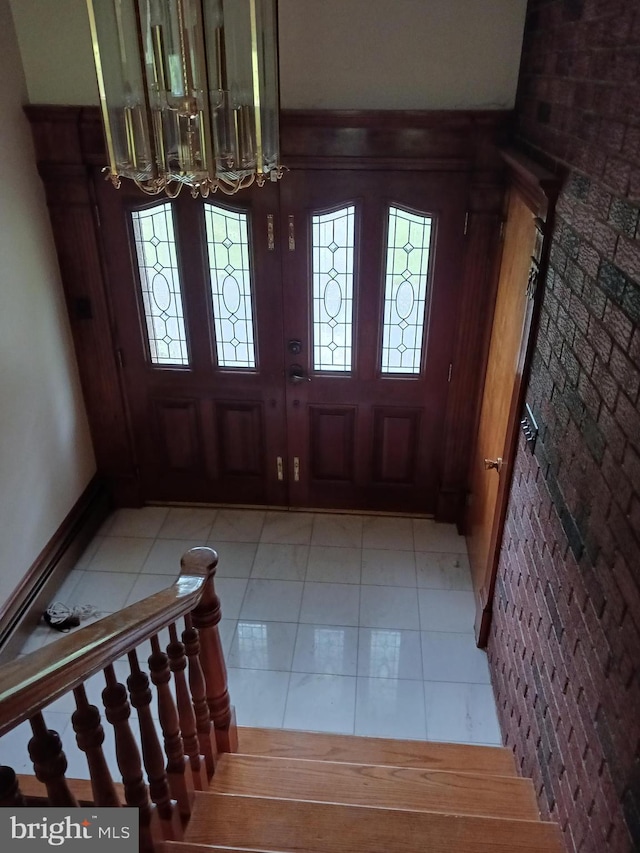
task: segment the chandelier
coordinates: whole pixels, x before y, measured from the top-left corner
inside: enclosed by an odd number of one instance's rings
[[[276,0],[87,0],[109,164],[104,170],[117,189],[122,178],[132,179],[143,192],[153,195],[163,192],[174,198],[185,184],[195,197],[219,190],[230,195],[254,183],[262,185],[283,175],[279,159],[277,35]]]

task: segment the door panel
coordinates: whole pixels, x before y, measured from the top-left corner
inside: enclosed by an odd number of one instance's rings
[[[284,505],[286,501],[286,484],[277,477],[276,457],[284,454],[285,439],[280,271],[280,254],[269,249],[267,216],[278,213],[277,188],[269,186],[235,196],[232,201],[216,197],[201,203],[183,194],[172,202],[176,239],[177,264],[181,278],[188,363],[183,366],[152,363],[131,220],[131,211],[166,203],[166,199],[149,201],[136,191],[124,187],[117,193],[101,183],[97,188],[112,295],[112,304],[132,430],[134,435],[143,500]],[[229,212],[249,215],[249,260],[252,274],[255,345],[255,368],[219,367],[214,316],[214,299],[209,272],[204,206],[211,204]],[[227,300],[235,310],[238,291],[227,288]],[[239,275],[230,262],[228,276]]]
[[[500,545],[499,495],[504,479],[509,477],[507,435],[510,416],[518,391],[533,302],[528,296],[527,284],[537,235],[534,213],[517,190],[512,190],[509,199],[497,294],[473,470],[471,476],[471,503],[469,512],[467,541],[478,610],[477,628],[482,620],[482,612],[490,597],[490,586]],[[491,461],[499,461],[498,467],[487,467]]]
[[[287,374],[286,397],[289,465],[298,460],[299,479],[290,478],[290,504],[300,506],[433,512],[439,486],[439,463],[459,284],[458,247],[464,220],[465,176],[406,173],[329,172],[291,173],[281,187],[283,223],[287,223],[283,253],[285,339],[300,341],[300,352],[284,354]],[[415,375],[382,373],[382,347],[388,215],[391,207],[432,215],[434,223],[426,300],[421,372]],[[314,369],[313,278],[318,250],[313,247],[314,215],[353,208],[355,238],[352,349],[348,369]],[[291,221],[295,230],[294,248],[288,238]],[[330,275],[326,289],[333,284]]]

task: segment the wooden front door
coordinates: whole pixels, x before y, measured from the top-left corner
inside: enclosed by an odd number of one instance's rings
[[[491,610],[491,602],[504,521],[514,453],[514,438],[517,434],[520,405],[520,391],[534,303],[531,277],[532,265],[535,272],[541,249],[541,236],[537,226],[536,209],[514,186],[509,193],[496,301],[477,439],[470,484],[470,505],[467,520],[467,541],[476,601],[476,632],[481,646],[485,644]]]
[[[114,329],[137,460],[142,500],[282,505],[434,512],[438,494],[444,420],[459,291],[459,242],[464,222],[465,176],[345,171],[287,174],[280,185],[254,189],[234,196],[195,201],[185,193],[174,200],[141,197],[138,191],[99,184],[97,189],[111,292]]]
[[[286,433],[284,404],[280,262],[267,226],[278,209],[277,189],[271,186],[231,199],[216,197],[215,204],[195,201],[185,192],[172,202],[163,197],[147,200],[128,186],[117,192],[101,182],[98,194],[114,318],[114,335],[119,350],[125,395],[137,458],[142,501],[208,502],[281,505],[287,502],[286,483],[278,474],[277,458],[282,456]]]
[[[330,171],[287,175],[280,190],[285,239],[283,249],[286,394],[290,504],[298,506],[425,512],[434,512],[439,487],[444,418],[459,292],[459,246],[464,220],[464,178],[431,174]]]

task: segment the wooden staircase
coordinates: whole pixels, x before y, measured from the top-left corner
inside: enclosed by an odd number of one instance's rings
[[[240,728],[238,753],[221,755],[207,792],[196,792],[194,807],[182,841],[167,841],[160,847],[166,853],[205,853],[209,850],[297,853],[474,853],[561,853],[563,846],[558,826],[540,821],[532,781],[518,777],[510,750],[499,748],[383,739],[274,730]]]
[[[43,803],[68,809],[86,803],[109,807],[124,804],[139,811],[140,853],[206,853],[207,849],[261,853],[561,853],[563,847],[559,827],[539,819],[532,783],[517,776],[511,751],[501,748],[261,729],[237,729],[227,687],[227,675],[218,628],[222,613],[214,582],[217,554],[209,548],[194,548],[182,557],[180,578],[171,587],[0,668],[0,737],[28,719],[32,734],[27,745],[35,775],[18,777],[11,767],[0,765],[0,807],[16,808]],[[71,692],[75,706],[71,721],[78,748],[85,754],[90,781],[69,779],[62,739],[47,726],[48,705]],[[101,697],[104,713],[90,702],[86,682],[100,672],[105,679]],[[110,766],[103,751],[106,726],[111,728],[117,768]],[[167,628],[170,641],[163,650],[159,632]],[[115,670],[126,654],[128,676]],[[157,708],[161,739],[152,715],[152,707]],[[132,708],[136,708],[137,725],[132,727]]]

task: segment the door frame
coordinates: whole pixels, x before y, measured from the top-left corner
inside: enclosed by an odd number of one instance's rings
[[[560,178],[516,149],[509,148],[499,151],[506,168],[507,182],[506,199],[512,191],[517,193],[533,213],[537,232],[536,242],[530,268],[528,286],[529,298],[524,320],[522,338],[509,408],[503,458],[503,469],[506,473],[499,480],[495,511],[492,523],[487,570],[485,577],[489,575],[485,599],[481,598],[482,590],[477,590],[475,629],[477,646],[483,648],[487,646],[491,624],[499,560],[511,488],[520,432],[530,425],[523,412],[531,367],[536,342],[549,259],[550,241],[554,223],[555,205],[560,186]],[[470,483],[472,466],[476,462],[479,418],[484,392],[484,386],[479,402],[476,435],[468,477]],[[464,528],[468,531],[470,510],[467,506]],[[487,337],[487,351],[485,359],[485,372],[487,368],[490,333]],[[529,444],[533,453],[536,437],[534,431]],[[496,269],[496,279],[500,269],[499,262]]]
[[[463,518],[467,465],[473,442],[474,418],[481,384],[482,342],[485,331],[485,313],[490,310],[491,276],[505,170],[497,149],[511,133],[511,110],[384,111],[284,110],[280,115],[282,162],[292,170],[345,169],[464,172],[469,178],[468,212],[460,231],[463,268],[461,276],[460,325],[450,372],[451,379],[446,411],[445,437],[436,520],[461,523]],[[31,124],[38,169],[44,185],[61,272],[62,282],[99,475],[107,485],[115,506],[139,506],[143,501],[137,456],[124,397],[121,354],[114,333],[114,314],[94,181],[103,179],[100,173],[106,162],[104,136],[98,106],[28,106],[24,109]]]

